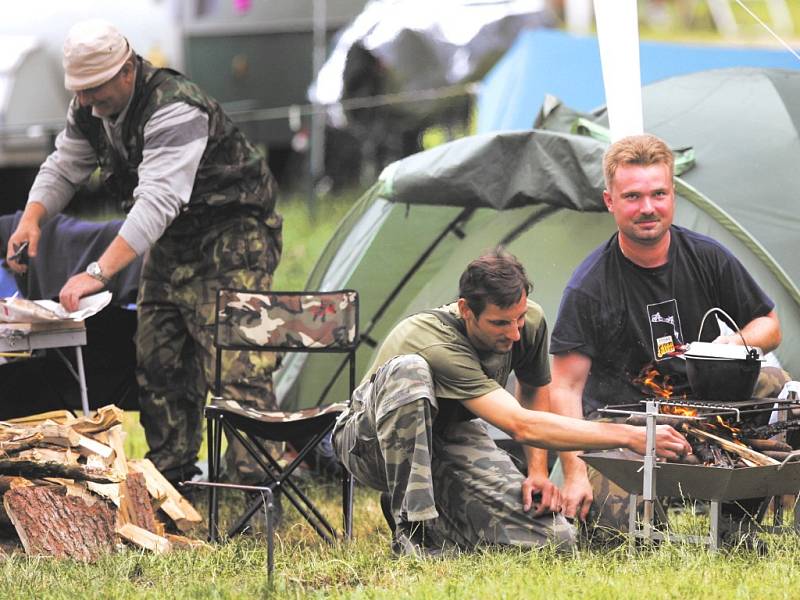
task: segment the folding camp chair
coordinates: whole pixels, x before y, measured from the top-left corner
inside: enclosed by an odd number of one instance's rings
[[[263,493],[263,498],[270,505],[273,495],[283,494],[326,542],[333,543],[340,535],[293,480],[292,476],[300,464],[331,431],[339,414],[348,406],[343,402],[293,412],[261,411],[222,398],[222,355],[225,350],[347,354],[336,376],[349,364],[348,402],[355,385],[355,353],[358,335],[358,294],[351,290],[324,292],[258,292],[224,289],[218,292],[215,323],[216,355],[214,400],[206,408],[209,450],[209,527],[211,539],[218,540],[218,487],[230,487]],[[266,474],[262,485],[219,484],[223,430],[231,438],[238,440]],[[284,466],[271,454],[264,441],[288,442],[298,439],[308,440],[298,451],[297,456]],[[351,537],[353,477],[343,468],[343,531],[345,538]],[[249,503],[244,513],[228,530],[229,537],[240,533],[263,503],[262,497]],[[270,564],[272,553],[272,511],[267,510],[267,530]],[[321,393],[325,397],[335,381],[335,377]]]

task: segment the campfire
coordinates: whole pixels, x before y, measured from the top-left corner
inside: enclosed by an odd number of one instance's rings
[[[658,423],[671,425],[684,434],[692,446],[693,454],[681,457],[675,461],[685,464],[713,466],[727,468],[737,468],[778,464],[788,458],[793,449],[790,445],[774,437],[789,429],[800,428],[800,421],[786,421],[760,426],[749,423],[746,417],[764,413],[771,413],[777,406],[780,411],[799,407],[796,401],[781,400],[769,398],[727,403],[711,403],[681,395],[675,397],[669,376],[662,376],[653,366],[649,366],[633,381],[659,401]],[[646,421],[644,414],[631,414],[626,422],[637,425],[644,425]],[[633,413],[641,411],[641,407],[637,405]]]

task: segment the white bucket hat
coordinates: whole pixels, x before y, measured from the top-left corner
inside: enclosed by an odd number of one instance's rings
[[[131,49],[127,40],[113,25],[101,19],[91,19],[74,24],[68,34],[63,47],[63,65],[65,73],[64,83],[67,90],[76,91],[99,86],[113,78],[120,70],[131,53]]]

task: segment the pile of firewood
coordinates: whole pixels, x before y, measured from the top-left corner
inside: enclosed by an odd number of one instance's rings
[[[2,497],[0,524],[13,537],[14,530],[26,553],[92,561],[127,544],[162,553],[175,547],[204,546],[204,542],[181,535],[166,533],[167,528],[186,534],[203,520],[200,514],[158,471],[149,460],[127,460],[123,446],[122,411],[114,406],[105,406],[90,416],[76,418],[68,411],[57,411],[44,415],[0,423],[0,493]]]

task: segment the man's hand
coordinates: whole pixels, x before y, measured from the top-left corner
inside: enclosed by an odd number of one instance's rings
[[[692,453],[691,447],[687,440],[679,433],[669,425],[658,425],[656,429],[656,452],[657,456],[668,459],[675,459],[681,456],[687,455]],[[646,427],[635,427],[635,431],[627,447],[632,450],[642,455],[646,452]]]
[[[565,481],[561,491],[562,503],[562,511],[563,516],[569,519],[577,518],[584,522],[587,518],[593,499],[593,490],[585,472],[580,474],[576,474],[572,476],[565,476]]]
[[[533,516],[539,516],[546,513],[554,513],[560,511],[562,502],[560,490],[550,481],[546,474],[529,474],[522,484],[522,496],[523,508],[525,512],[529,511],[533,506],[535,508]],[[540,498],[534,499],[535,494],[540,494]]]
[[[71,277],[62,288],[59,294],[59,299],[61,304],[67,311],[71,312],[77,310],[80,298],[102,291],[104,286],[100,281],[85,273],[80,273]]]
[[[6,260],[7,264],[11,270],[17,273],[23,273],[27,271],[27,266],[12,257],[22,245],[24,242],[28,242],[27,253],[29,257],[36,257],[38,249],[38,242],[41,235],[41,231],[37,220],[23,218],[18,225],[14,232],[10,237],[8,242]]]

